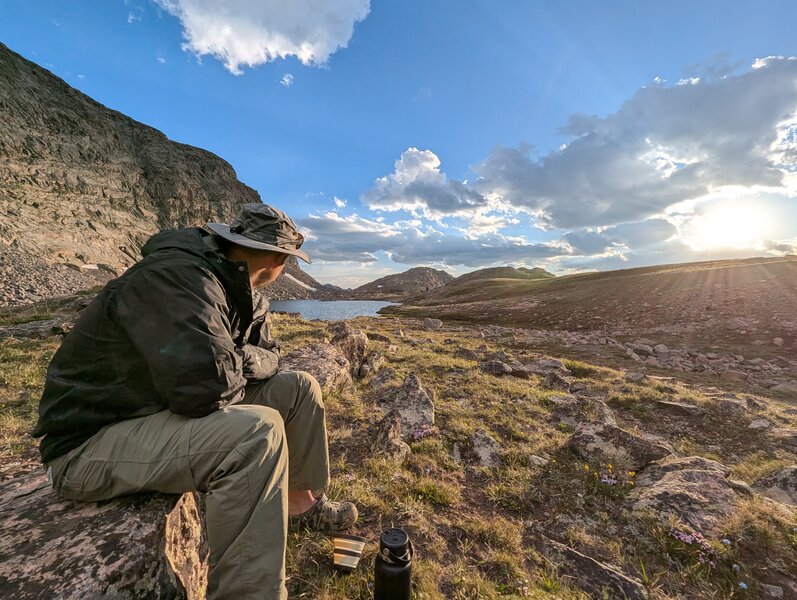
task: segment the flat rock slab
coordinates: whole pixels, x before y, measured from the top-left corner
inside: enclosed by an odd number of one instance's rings
[[[204,598],[206,583],[206,548],[199,505],[194,495],[141,494],[99,503],[83,503],[61,500],[54,493],[43,471],[0,483],[0,597],[22,599],[58,598],[63,599],[146,598],[179,599]]]
[[[292,351],[280,360],[280,371],[292,370],[308,372],[317,379],[324,393],[328,393],[340,390],[351,382],[351,363],[337,346],[327,343],[318,343],[309,345]]]
[[[585,460],[596,459],[613,461],[622,456],[626,464],[631,468],[638,471],[650,462],[672,454],[671,450],[663,445],[636,435],[609,423],[586,423],[579,424],[568,442],[570,448],[578,455]]]
[[[377,402],[380,409],[387,414],[396,409],[401,416],[401,433],[405,440],[411,439],[417,431],[433,426],[435,421],[435,408],[431,393],[423,386],[416,374],[409,374],[400,387],[384,390]]]
[[[651,465],[637,479],[637,487],[632,496],[634,511],[652,511],[660,515],[674,515],[704,535],[712,533],[723,524],[732,513],[738,499],[751,495],[752,491],[744,484],[727,479],[730,470],[725,465],[705,458],[693,456],[681,458],[671,457]]]
[[[648,592],[642,583],[625,575],[618,570],[577,551],[570,546],[545,538],[539,544],[541,552],[552,561],[558,573],[568,579],[572,579],[575,584],[595,598],[604,598],[608,600],[647,600],[649,596]]]
[[[782,503],[797,506],[797,465],[790,465],[756,482],[752,487],[758,492],[772,499]]]

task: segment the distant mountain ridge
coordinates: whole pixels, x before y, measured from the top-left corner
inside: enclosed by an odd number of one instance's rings
[[[352,299],[389,300],[403,300],[413,296],[421,295],[440,287],[453,280],[453,276],[444,271],[426,267],[415,267],[401,273],[386,276],[354,289],[348,295]]]
[[[461,282],[472,281],[480,279],[492,279],[496,278],[517,279],[527,279],[525,280],[555,278],[553,274],[539,267],[530,268],[522,267],[517,268],[507,266],[503,267],[496,267],[486,268],[464,274],[456,278],[456,282]]]

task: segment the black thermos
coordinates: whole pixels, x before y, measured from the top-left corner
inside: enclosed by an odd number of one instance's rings
[[[411,590],[411,576],[412,560],[414,552],[412,544],[407,534],[402,529],[392,528],[382,532],[380,540],[380,550],[375,562],[374,600],[410,600]]]

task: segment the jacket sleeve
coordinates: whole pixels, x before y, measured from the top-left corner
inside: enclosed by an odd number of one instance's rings
[[[247,342],[239,349],[243,360],[243,374],[249,380],[262,380],[270,378],[277,372],[279,365],[279,353],[280,349],[278,343],[271,338],[268,314],[269,302],[257,290],[253,299],[253,322]]]
[[[245,378],[242,371],[242,362],[231,337],[225,293],[220,283],[211,272],[191,262],[157,264],[134,273],[116,295],[116,318],[148,366],[157,393],[173,412],[190,417],[204,416],[226,405],[240,401],[244,394]]]

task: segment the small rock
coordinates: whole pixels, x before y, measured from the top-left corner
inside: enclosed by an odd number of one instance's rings
[[[480,368],[486,373],[497,376],[507,375],[512,373],[512,368],[507,364],[499,360],[489,360],[479,363]]]
[[[784,591],[782,587],[773,585],[763,584],[759,584],[759,588],[770,597],[779,599],[784,597]]]
[[[500,452],[501,448],[499,443],[483,429],[478,429],[471,437],[471,441],[473,445],[473,450],[477,457],[481,466],[488,467],[494,467],[498,465],[500,461]]]
[[[546,374],[541,381],[541,385],[546,389],[560,390],[568,392],[570,391],[570,380],[553,371]]]
[[[659,443],[654,442],[633,434],[614,425],[599,423],[580,423],[568,442],[569,447],[578,455],[584,459],[589,460],[597,458],[603,460],[616,460],[618,456],[625,456],[630,467],[635,470],[639,470],[650,462],[672,454],[671,449]]]
[[[744,372],[736,370],[729,369],[722,372],[720,376],[721,380],[747,381],[748,377],[748,374]]]
[[[381,352],[373,351],[366,355],[360,367],[358,375],[362,378],[378,373],[384,361],[384,357]]]
[[[458,348],[454,353],[454,357],[463,359],[468,360],[473,360],[475,361],[479,359],[479,354],[472,350],[465,348]]]
[[[327,328],[327,332],[334,335],[330,342],[333,346],[337,346],[343,354],[350,362],[353,374],[359,373],[360,368],[364,359],[368,343],[368,337],[361,331],[352,329],[347,323],[342,322],[332,324]]]
[[[717,406],[720,411],[739,417],[746,416],[749,412],[747,404],[744,400],[733,398],[722,398],[717,401]]]
[[[793,505],[797,505],[797,465],[791,465],[780,470],[758,481],[753,485],[753,489],[766,496],[781,503]]]
[[[535,374],[540,375],[544,375],[553,372],[563,376],[571,375],[571,373],[560,359],[540,359],[524,365],[525,368]]]
[[[537,455],[531,455],[528,460],[531,465],[539,467],[542,467],[549,464],[549,460],[546,459]]]
[[[375,425],[374,430],[374,443],[372,449],[375,454],[384,456],[390,460],[402,464],[411,452],[409,445],[402,440],[401,431],[401,415],[398,410],[393,409],[382,420]]]
[[[646,378],[646,374],[639,372],[628,372],[625,376],[625,380],[632,383],[638,383],[642,381]]]
[[[369,386],[373,389],[378,389],[383,387],[392,381],[397,375],[396,371],[391,368],[381,369],[369,382]]]
[[[791,381],[778,384],[769,388],[771,391],[783,393],[796,394],[797,396],[797,381]]]
[[[425,318],[422,323],[422,327],[426,330],[437,330],[441,328],[443,324],[441,320],[437,319],[429,318]]]
[[[392,341],[389,337],[376,333],[368,333],[367,335],[369,339],[369,340],[382,342],[389,343]]]
[[[772,423],[764,418],[760,418],[751,422],[748,426],[749,429],[767,429],[772,427]]]
[[[782,347],[784,343],[783,339],[779,337],[775,337],[772,341],[773,345],[780,347]]]

